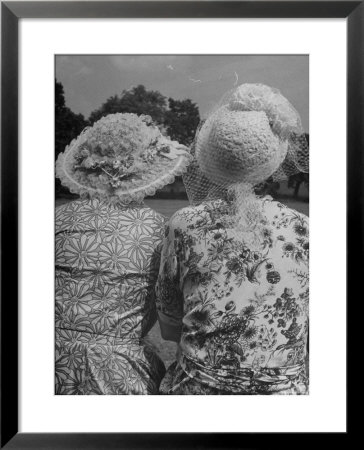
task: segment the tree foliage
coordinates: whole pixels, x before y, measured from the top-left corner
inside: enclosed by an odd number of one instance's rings
[[[106,115],[119,112],[122,113],[130,113],[150,115],[155,122],[159,124],[163,124],[166,107],[166,100],[164,96],[157,91],[147,91],[143,85],[139,85],[129,90],[123,90],[120,96],[116,95],[108,98],[105,103],[103,103],[101,107],[91,113],[89,120],[92,125],[97,120]]]
[[[147,90],[143,85],[139,85],[129,90],[123,90],[120,96],[116,95],[108,98],[99,108],[91,113],[89,120],[91,124],[106,115],[119,112],[124,113],[146,114],[151,116],[155,123],[159,125],[163,132],[183,144],[188,145],[192,142],[196,129],[200,119],[198,107],[190,99],[182,100],[175,100],[171,98],[167,99],[159,91]]]
[[[168,100],[169,108],[166,112],[165,117],[165,125],[167,133],[171,138],[185,145],[190,145],[194,138],[197,127],[200,121],[198,106],[189,99],[183,100],[182,101],[169,98]]]
[[[73,112],[66,106],[65,101],[63,85],[56,80],[55,83],[55,157],[58,157],[59,153],[63,152],[65,148],[72,140],[78,136],[83,129],[87,126],[87,122],[82,114],[76,114]],[[56,194],[65,193],[69,191],[66,188],[62,187],[59,180],[56,178]]]
[[[76,114],[69,109],[65,104],[64,92],[63,85],[56,80],[55,85],[55,153],[56,159],[60,152],[64,151],[65,147],[75,138],[79,135],[82,130],[87,126],[87,122],[82,114]]]

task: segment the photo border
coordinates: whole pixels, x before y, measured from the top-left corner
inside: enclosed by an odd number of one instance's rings
[[[230,18],[347,18],[347,245],[347,300],[354,297],[354,293],[360,292],[359,283],[363,275],[363,186],[364,110],[364,1],[219,1],[177,2],[171,1],[99,2],[39,2],[1,2],[1,257],[1,379],[1,448],[52,448],[57,449],[80,448],[90,449],[103,448],[204,448],[239,448],[260,445],[265,440],[271,447],[275,439],[281,445],[292,444],[292,434],[297,438],[296,433],[61,433],[18,433],[18,322],[18,274],[16,269],[18,265],[18,110],[18,63],[19,49],[18,34],[19,20],[25,18]],[[300,444],[307,442],[310,437],[315,436],[315,443],[327,443],[327,433],[303,433],[300,437]],[[348,431],[335,436],[335,442],[348,437]]]

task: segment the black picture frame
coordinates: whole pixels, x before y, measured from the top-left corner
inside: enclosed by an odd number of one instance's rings
[[[179,449],[184,448],[256,448],[264,444],[271,448],[275,440],[282,446],[295,444],[297,436],[292,437],[292,433],[135,433],[64,433],[60,434],[34,433],[18,433],[18,280],[18,75],[18,23],[21,18],[347,18],[347,174],[348,178],[347,191],[347,301],[357,291],[363,272],[363,197],[364,99],[364,1],[208,1],[185,2],[132,1],[114,2],[101,1],[10,2],[1,2],[1,238],[1,448],[14,449],[50,448],[55,449],[73,449],[120,448],[125,449],[148,448],[158,449],[169,448]],[[315,443],[327,445],[327,434],[315,433]],[[346,433],[337,433],[336,444],[348,438],[352,430],[348,427]],[[304,432],[299,439],[299,445],[306,444],[313,434]]]

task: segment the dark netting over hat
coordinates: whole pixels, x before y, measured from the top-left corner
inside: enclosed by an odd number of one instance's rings
[[[309,152],[307,142],[298,112],[278,90],[261,84],[244,84],[226,93],[219,103],[198,128],[191,150],[193,160],[183,178],[190,202],[195,205],[207,200],[225,199],[234,200],[231,204],[230,219],[239,217],[240,226],[245,221],[244,229],[251,228],[252,224],[260,221],[257,205],[254,200],[253,187],[272,177],[274,181],[281,181],[298,172],[308,172],[309,164]]]

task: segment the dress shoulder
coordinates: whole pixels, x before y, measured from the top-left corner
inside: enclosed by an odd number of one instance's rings
[[[163,224],[168,220],[167,217],[153,209],[148,206],[144,205],[143,206],[141,209],[145,214],[145,216],[151,219],[153,219],[157,222],[161,222],[159,223]]]
[[[268,218],[274,218],[281,216],[285,215],[294,216],[302,220],[309,221],[309,217],[305,214],[295,209],[291,208],[285,204],[279,201],[274,200],[270,197],[268,197],[263,199],[264,210]]]
[[[74,200],[72,201],[66,202],[60,205],[55,207],[56,216],[57,215],[61,214],[65,211],[76,208],[80,202],[79,200]]]
[[[199,205],[192,205],[182,208],[174,213],[169,220],[169,226],[174,229],[177,228],[186,228],[190,225],[195,223],[199,219],[207,214],[206,208],[206,204],[201,204]]]

